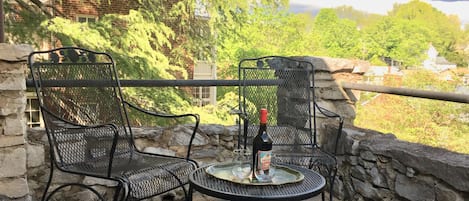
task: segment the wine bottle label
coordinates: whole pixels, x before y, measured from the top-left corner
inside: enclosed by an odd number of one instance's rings
[[[258,161],[257,168],[259,170],[269,170],[271,162],[271,152],[273,151],[258,151],[257,157],[257,163]]]

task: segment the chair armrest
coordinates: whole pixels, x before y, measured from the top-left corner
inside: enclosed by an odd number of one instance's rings
[[[83,125],[68,121],[56,115],[45,108],[41,107],[41,110],[48,121],[46,121],[47,127],[46,131],[49,135],[49,145],[52,147],[57,148],[57,152],[61,152],[57,144],[68,142],[66,141],[74,141],[79,140],[84,141],[86,145],[85,152],[85,161],[105,156],[108,154],[109,158],[106,169],[107,175],[109,177],[111,172],[114,155],[118,141],[119,136],[118,127],[114,124],[105,124]],[[70,134],[70,138],[66,138],[58,139],[58,133],[63,135]],[[108,146],[104,146],[104,144],[97,142],[112,141]],[[58,153],[60,157],[64,155],[62,153]],[[63,163],[62,157],[58,159]],[[98,148],[100,153],[94,152],[92,151],[97,151]]]
[[[315,102],[314,101],[314,106],[317,108],[320,113],[329,118],[337,118],[339,123],[339,126],[337,135],[335,141],[333,155],[336,155],[339,141],[340,138],[342,133],[342,130],[344,122],[344,118],[338,114],[331,111],[325,108],[320,106]]]
[[[194,123],[189,144],[187,145],[188,147],[186,158],[188,160],[190,160],[190,154],[192,146],[192,144],[196,134],[196,132],[200,123],[200,116],[197,114],[192,114],[188,113],[184,114],[173,114],[161,113],[153,111],[148,110],[135,105],[126,101],[123,101],[124,105],[129,108],[142,113],[148,115],[155,117],[158,117],[168,119],[180,119],[189,117],[194,119]]]
[[[319,112],[327,117],[332,118],[337,118],[341,119],[342,117],[338,114],[331,111],[325,108],[320,106],[315,102],[314,104],[316,108],[317,108]]]
[[[243,134],[242,139],[243,137],[243,146],[242,148],[246,149],[247,145],[247,138],[249,123],[248,114],[247,116],[246,112],[239,109],[232,109],[231,111],[230,109],[230,114],[236,115],[240,118],[237,121],[239,131],[238,132],[237,147],[238,149],[241,148],[241,133]],[[242,133],[241,131],[241,123],[243,126]],[[243,121],[242,123],[240,122]]]

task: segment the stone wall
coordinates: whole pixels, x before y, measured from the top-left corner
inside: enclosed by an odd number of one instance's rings
[[[352,127],[346,127],[339,143],[339,170],[334,191],[336,196],[343,200],[365,200],[438,201],[462,201],[469,200],[469,155],[459,154],[433,147],[398,140],[391,134],[383,134],[375,131]],[[194,142],[194,150],[191,156],[201,165],[231,160],[231,152],[237,140],[237,126],[201,125]],[[186,130],[180,126],[172,128],[134,128],[137,147],[148,152],[183,156],[184,152],[177,142],[187,141],[188,134],[180,132]],[[33,157],[28,157],[28,164],[30,160],[40,161],[41,165],[28,169],[28,180],[34,201],[39,198],[46,181],[48,169],[47,156],[37,154]],[[75,181],[93,185],[100,192],[107,192],[108,197],[112,192],[106,186],[113,184],[96,179],[84,177],[72,177],[60,174],[55,185],[68,181]],[[30,143],[46,145],[47,141],[44,129],[28,129]],[[76,199],[83,200],[89,199],[89,192],[83,192],[78,189],[70,189],[67,193],[73,195]],[[180,189],[162,196],[167,199],[169,197],[175,200],[182,199]],[[327,125],[325,130],[328,135],[334,135],[337,129],[335,125]],[[165,137],[165,133],[176,132],[172,138]],[[153,199],[158,201],[162,197],[157,197]],[[39,152],[44,153],[45,149]]]
[[[191,157],[197,161],[201,166],[206,164],[231,160],[231,153],[237,141],[237,126],[207,125],[200,125],[196,136],[193,143],[193,151]],[[142,128],[133,128],[135,142],[138,149],[146,152],[164,154],[185,157],[186,151],[179,142],[188,142],[191,133],[187,133],[192,129],[185,128],[182,124],[181,126],[166,128],[162,127]],[[48,144],[46,134],[44,128],[32,128],[28,130],[28,144],[43,145],[37,148],[34,155],[28,155],[28,163],[38,164],[33,167],[28,167],[28,181],[33,201],[40,200],[48,178],[49,172],[49,160],[48,151]],[[112,188],[116,183],[90,177],[80,176],[72,176],[55,170],[52,188],[57,187],[58,185],[70,182],[82,182],[86,184],[91,185],[99,192],[104,194],[107,198],[111,199],[113,192]],[[59,193],[58,196],[64,198],[61,200],[90,200],[95,197],[89,192],[82,189],[72,188],[68,188],[64,191]],[[183,200],[182,190],[178,189],[167,194],[153,198],[152,200],[160,200],[164,197],[167,200]],[[169,136],[167,135],[174,132],[174,135]]]
[[[26,156],[30,149],[25,140],[26,132],[26,121],[24,117],[26,102],[25,89],[26,91],[25,77],[26,79],[25,63],[27,55],[32,51],[31,47],[23,45],[11,45],[2,43],[0,46],[0,200],[29,200],[29,191],[26,173],[29,165],[26,160]]]
[[[342,116],[346,125],[352,125],[356,115],[355,110],[355,103],[356,99],[355,97],[358,92],[346,91],[341,87],[339,81],[344,80],[350,82],[362,79],[360,75],[353,72],[353,70],[370,66],[369,62],[358,60],[352,60],[335,58],[303,56],[297,56],[291,58],[312,63],[314,67],[314,73],[313,71],[315,86],[315,92],[316,102],[319,106]],[[327,118],[316,109],[318,137],[319,144],[324,144],[331,138],[323,131],[326,124],[335,122],[337,124],[337,120],[333,118]]]
[[[310,124],[316,128],[317,139],[321,145],[324,141],[332,140],[324,131],[324,125],[334,122],[339,123],[338,118],[330,118],[325,116],[326,113],[314,108],[314,104],[307,101],[313,101],[319,106],[342,116],[345,120],[345,124],[351,124],[355,117],[354,102],[338,83],[337,75],[342,72],[347,72],[350,76],[354,68],[358,65],[370,65],[366,62],[361,62],[344,59],[337,59],[322,57],[312,57],[307,56],[303,57],[290,57],[301,62],[292,62],[287,59],[271,61],[270,66],[276,70],[275,76],[282,80],[287,80],[283,84],[278,86],[277,93],[278,102],[277,125],[290,125],[297,128],[302,127],[309,127],[310,115],[305,113],[305,108],[307,111],[310,105],[311,113],[315,113],[316,120]],[[311,81],[314,81],[314,94],[310,95],[312,85]],[[294,69],[302,69],[297,71]]]
[[[393,134],[384,134],[371,130],[349,127],[344,130],[339,146],[339,173],[336,187],[334,191],[344,200],[406,200],[418,201],[422,200],[437,201],[460,201],[469,200],[469,155],[461,154],[438,148],[397,140]],[[333,133],[336,128],[328,127],[329,132]]]

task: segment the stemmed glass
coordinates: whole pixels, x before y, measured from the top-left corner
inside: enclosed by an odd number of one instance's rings
[[[246,149],[236,149],[234,150],[233,151],[233,164],[232,173],[235,177],[235,179],[239,180],[243,180],[249,177],[251,173],[251,154],[250,150]]]

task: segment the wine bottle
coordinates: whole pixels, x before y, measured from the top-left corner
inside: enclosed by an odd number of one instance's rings
[[[260,111],[260,123],[258,133],[253,140],[253,147],[252,151],[253,155],[253,179],[256,178],[260,182],[266,182],[270,181],[270,177],[269,171],[271,162],[272,150],[272,144],[273,142],[271,138],[267,133],[267,109],[263,108]]]

